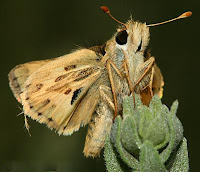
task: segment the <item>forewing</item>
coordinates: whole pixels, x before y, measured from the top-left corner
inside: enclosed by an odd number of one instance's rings
[[[51,61],[51,58],[50,60],[46,60],[36,61],[31,62],[19,65],[18,65],[12,69],[8,75],[9,79],[9,83],[10,87],[13,92],[14,96],[16,97],[17,101],[21,103],[21,100],[20,93],[24,91],[24,84],[26,80],[27,80],[29,76],[41,67]]]
[[[100,76],[101,72],[100,67],[98,67],[98,57],[93,50],[83,49],[59,58],[45,65],[32,74],[25,83],[25,89],[21,96],[24,112],[27,115],[33,119],[41,123],[45,123],[50,128],[55,128],[61,135],[63,132],[63,128],[67,130],[67,125],[72,116],[80,102],[82,99],[84,102],[84,97],[88,97],[87,96],[88,91]]]

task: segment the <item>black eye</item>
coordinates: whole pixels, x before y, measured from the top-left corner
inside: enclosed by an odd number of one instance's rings
[[[122,30],[124,31],[119,32],[116,37],[116,40],[117,44],[122,45],[126,44],[127,43],[127,39],[128,35],[126,31],[127,30]]]

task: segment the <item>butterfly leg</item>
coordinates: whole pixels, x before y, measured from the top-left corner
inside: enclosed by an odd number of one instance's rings
[[[29,123],[28,125],[27,115],[25,114],[24,113],[23,109],[20,107],[19,106],[20,110],[22,110],[22,112],[21,112],[16,116],[19,116],[23,114],[24,114],[24,124],[26,129],[27,129],[29,136],[31,136],[29,128],[30,128]]]
[[[106,102],[107,102],[107,103],[111,109],[113,109],[114,112],[115,108],[115,107],[111,98],[112,94],[111,96],[112,92],[111,94],[111,88],[104,85],[101,85],[99,88],[100,95],[102,100]]]
[[[107,64],[106,68],[107,67],[108,74],[110,81],[112,91],[113,95],[115,109],[115,113],[114,118],[114,120],[117,115],[117,108],[118,110],[117,106],[117,102],[116,89],[114,83],[112,72],[110,60],[109,62],[108,60]]]
[[[149,72],[151,72],[150,74],[150,78],[148,82],[148,86],[147,84],[144,88],[141,89],[143,90],[140,90],[140,94],[143,104],[148,105],[149,105],[151,98],[152,100],[153,95],[152,86],[154,73],[154,69],[153,67],[155,63],[155,59],[152,57],[146,61],[143,65],[141,69],[142,74],[141,75],[134,86],[134,91],[137,91],[135,90],[136,88],[141,82],[145,77],[149,75]]]
[[[112,61],[109,61],[110,64],[116,72],[122,79],[123,77],[123,76],[121,72],[117,67]]]
[[[131,91],[133,98],[133,102],[135,106],[135,101],[134,88],[130,78],[128,67],[128,63],[126,54],[124,52],[125,59],[124,64],[124,68],[126,76],[130,90],[130,93]]]
[[[152,68],[155,62],[155,59],[152,57],[149,59],[144,63],[142,69],[141,67],[141,71],[143,71],[143,73],[134,86],[134,90],[133,88],[134,91],[136,87],[146,75]],[[152,80],[152,76],[151,74],[151,78]]]
[[[140,92],[141,99],[143,103],[143,104],[148,106],[152,98],[154,93],[153,92],[152,86],[153,84],[154,70],[154,68],[152,68],[152,71],[150,81],[148,85]]]
[[[24,113],[24,116],[25,126],[29,134],[29,136],[31,136],[29,128],[30,128],[30,127],[28,123],[27,117]]]

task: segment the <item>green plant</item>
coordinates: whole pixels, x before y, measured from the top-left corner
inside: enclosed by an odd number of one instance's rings
[[[106,167],[108,172],[123,172],[127,171],[154,172],[187,172],[189,169],[189,163],[187,147],[187,142],[183,135],[183,128],[181,123],[176,116],[178,105],[178,101],[175,101],[169,110],[167,106],[163,104],[158,96],[154,96],[148,107],[142,104],[140,98],[136,94],[135,99],[135,106],[133,103],[133,97],[131,96],[125,98],[123,106],[123,119],[121,116],[117,116],[112,127],[111,134],[107,137],[105,145],[104,154],[104,158],[106,162]]]

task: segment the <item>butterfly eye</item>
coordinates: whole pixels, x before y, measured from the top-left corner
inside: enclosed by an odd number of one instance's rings
[[[118,43],[116,44],[123,45],[127,43],[127,39],[128,35],[126,30],[122,30],[124,31],[119,32],[116,37],[116,41]]]

